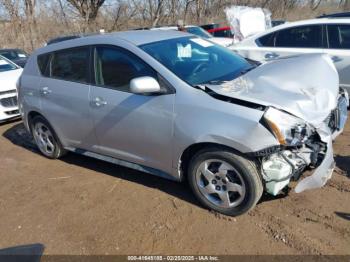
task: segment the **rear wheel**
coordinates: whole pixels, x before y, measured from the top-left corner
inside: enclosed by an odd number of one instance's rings
[[[254,207],[262,195],[263,189],[262,182],[255,165],[252,161],[242,156],[227,150],[213,148],[200,151],[193,157],[189,166],[188,175],[189,183],[195,195],[202,204],[206,207],[226,215],[235,216],[245,213]]]
[[[41,153],[45,156],[49,158],[54,159],[58,158],[64,155],[66,151],[62,146],[50,125],[44,118],[40,116],[35,116],[31,122],[31,130],[35,141]]]

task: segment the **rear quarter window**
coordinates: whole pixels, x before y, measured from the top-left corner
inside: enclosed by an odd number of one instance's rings
[[[37,61],[38,67],[41,74],[42,75],[48,77],[49,77],[48,63],[49,63],[50,58],[50,54],[43,54],[38,56]]]
[[[276,33],[271,33],[269,34],[268,34],[259,38],[257,41],[257,44],[260,46],[267,47],[271,47],[275,46],[275,37]]]

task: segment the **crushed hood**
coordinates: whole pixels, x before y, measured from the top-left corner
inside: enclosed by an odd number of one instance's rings
[[[238,78],[219,85],[208,85],[208,88],[221,95],[259,104],[266,106],[272,106],[283,110],[303,119],[318,128],[329,114],[337,105],[337,99],[339,91],[339,77],[336,68],[328,55],[322,54],[307,54],[309,55],[296,56],[283,59],[274,60],[261,65],[255,69]]]

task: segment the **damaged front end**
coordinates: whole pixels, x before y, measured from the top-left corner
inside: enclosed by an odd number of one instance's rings
[[[308,123],[303,120],[283,111],[270,107],[266,110],[261,122],[267,129],[269,129],[279,142],[280,146],[278,149],[256,152],[256,156],[259,158],[262,176],[265,181],[266,190],[269,194],[276,195],[293,180],[298,180],[306,168],[316,168],[312,175],[307,177],[298,183],[295,189],[297,193],[310,189],[322,187],[331,176],[335,166],[333,156],[332,142],[334,138],[342,132],[347,118],[348,97],[345,91],[341,91],[338,100],[338,105],[324,121],[317,125]]]

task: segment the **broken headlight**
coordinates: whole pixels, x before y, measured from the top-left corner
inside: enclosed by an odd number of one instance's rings
[[[263,117],[266,123],[270,130],[274,135],[277,139],[281,145],[292,146],[296,146],[301,144],[306,141],[309,136],[311,135],[312,131],[310,126],[303,120],[294,116],[271,107],[266,110],[266,111]]]

